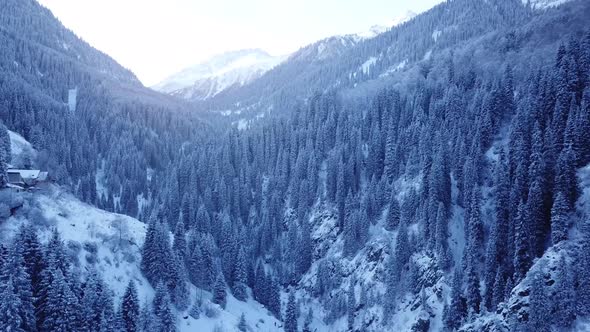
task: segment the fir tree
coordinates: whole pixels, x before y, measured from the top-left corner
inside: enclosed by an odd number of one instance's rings
[[[526,204],[521,201],[518,207],[518,213],[515,222],[515,255],[514,259],[515,277],[515,281],[520,281],[527,273],[532,263],[532,259],[530,249],[530,230],[526,214],[526,210],[525,206]]]
[[[578,195],[576,171],[576,155],[571,144],[563,149],[558,158],[555,173],[555,182],[554,191],[563,193],[568,204],[568,208],[573,208]]]
[[[22,329],[22,323],[20,312],[22,305],[19,297],[16,293],[12,278],[10,277],[0,288],[0,330],[4,331],[25,332],[26,330]]]
[[[577,293],[576,302],[576,310],[579,316],[585,316],[590,314],[590,223],[586,222],[581,224],[581,248],[579,252],[578,260],[576,264],[577,268],[577,281],[576,295]]]
[[[9,136],[8,130],[4,124],[0,122],[0,153],[3,152],[4,154],[4,159],[5,163],[9,163],[11,162],[12,152],[10,134]]]
[[[280,290],[280,286],[275,278],[271,277],[270,276],[271,280],[269,284],[268,295],[267,293],[268,299],[268,303],[269,309],[276,317],[281,318],[281,305]]]
[[[139,331],[151,331],[155,328],[156,328],[154,320],[154,315],[150,307],[149,303],[146,302],[141,308],[141,310],[139,320]]]
[[[473,266],[468,268],[467,276],[467,280],[466,297],[468,308],[469,314],[472,315],[479,314],[480,310],[481,299],[480,288],[480,282],[479,277]]]
[[[393,197],[392,198],[389,207],[389,209],[386,220],[385,227],[387,230],[391,231],[398,227],[398,226],[400,222],[400,207],[397,198]]]
[[[216,279],[216,281],[213,287],[213,297],[212,302],[219,305],[223,308],[225,308],[226,302],[227,301],[226,296],[227,298],[226,291],[226,286],[224,281],[223,276],[220,272]]]
[[[6,148],[8,145],[8,151],[10,148],[10,141],[4,137],[8,135],[2,135],[1,133],[7,129],[2,125],[0,125],[0,184],[0,188],[3,188],[7,186],[9,182],[7,171],[8,169],[8,162],[9,158],[7,154],[7,150]]]
[[[348,291],[347,298],[347,318],[348,330],[351,331],[354,329],[354,324],[356,308],[356,300],[354,282],[351,280]]]
[[[286,313],[285,314],[285,332],[298,332],[298,316],[297,318],[298,312],[295,299],[294,292],[293,290],[289,295]]]
[[[575,306],[576,302],[576,292],[574,288],[574,283],[573,272],[563,255],[562,255],[559,262],[557,276],[558,282],[556,288],[556,295],[554,311],[555,324],[560,328],[565,330],[570,329],[576,318],[576,310]]]
[[[247,292],[247,288],[246,284],[247,282],[246,263],[246,259],[245,254],[243,248],[240,248],[236,262],[234,270],[233,294],[239,301],[244,301],[248,298]]]
[[[568,212],[569,210],[568,203],[564,195],[560,191],[554,200],[553,207],[551,211],[551,238],[554,245],[562,241],[567,240],[568,236]]]
[[[201,295],[198,291],[196,294],[195,300],[189,312],[189,314],[192,318],[197,319],[199,319],[201,314],[202,298],[202,293]]]
[[[240,319],[237,326],[238,330],[242,332],[246,332],[248,330],[248,326],[245,318],[245,314],[243,312],[240,317]]]
[[[462,294],[463,277],[459,267],[456,267],[454,271],[453,276],[450,298],[450,306],[448,307],[447,314],[443,319],[445,327],[452,330],[460,327],[463,321],[467,315],[467,304]]]
[[[530,286],[529,307],[529,318],[527,326],[530,331],[543,331],[541,332],[549,331],[549,324],[547,324],[547,318],[549,313],[547,307],[548,303],[545,291],[545,286],[543,281],[542,268],[541,266],[539,271],[534,272],[532,283]]]
[[[45,312],[46,316],[44,322],[43,329],[49,331],[61,331],[65,332],[75,330],[76,323],[75,319],[75,315],[72,310],[75,303],[76,299],[69,286],[64,279],[61,269],[54,269],[52,272],[53,276],[51,285],[48,291]]]
[[[180,259],[183,263],[187,260],[187,255],[186,232],[182,216],[184,214],[180,214],[179,220],[176,225],[176,228],[174,234],[173,248],[177,253]]]
[[[121,307],[121,316],[123,323],[125,331],[130,332],[140,331],[140,309],[138,296],[136,287],[134,282],[131,279],[128,285],[123,296]]]
[[[154,298],[153,303],[154,314],[157,319],[156,327],[158,331],[167,332],[177,332],[176,318],[172,310],[172,305],[166,288],[163,284],[159,284],[156,289],[156,293]]]

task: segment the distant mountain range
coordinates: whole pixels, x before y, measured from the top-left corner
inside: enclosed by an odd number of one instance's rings
[[[156,90],[187,99],[201,100],[210,98],[232,86],[242,86],[259,77],[285,60],[287,56],[272,56],[260,49],[249,49],[225,53],[214,57],[204,62],[175,74],[153,87]]]
[[[232,87],[241,87],[259,78],[264,74],[288,59],[290,55],[273,56],[260,49],[245,49],[217,55],[203,62],[174,74],[151,88],[155,90],[185,99],[196,101],[209,99]],[[334,55],[340,54],[343,50],[364,40],[373,38],[389,30],[414,18],[416,14],[410,11],[403,15],[398,17],[383,25],[374,25],[369,30],[354,34],[330,37],[317,42],[312,50],[306,50],[305,54],[317,60],[322,60]]]

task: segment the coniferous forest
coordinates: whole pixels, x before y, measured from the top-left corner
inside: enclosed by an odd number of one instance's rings
[[[46,9],[33,0],[0,0],[0,289],[0,331],[362,331],[584,331],[590,327],[590,1],[574,0],[542,10],[518,0],[450,0],[376,37],[359,41],[349,36],[329,38],[301,49],[280,65],[247,85],[232,87],[206,101],[184,100],[145,88],[131,72],[69,31]],[[47,170],[49,180],[30,190],[16,190],[9,175],[12,168]],[[78,88],[77,110],[67,109],[68,90]],[[375,58],[369,70],[360,69],[368,58]],[[329,52],[319,57],[318,46]]]

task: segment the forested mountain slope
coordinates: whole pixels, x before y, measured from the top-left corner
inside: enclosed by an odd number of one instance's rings
[[[156,291],[155,299],[142,317],[109,314],[103,326],[120,327],[130,321],[141,322],[143,330],[174,331],[185,322],[182,312],[194,316],[225,314],[241,304],[262,305],[277,319],[258,320],[260,316],[249,311],[235,328],[256,330],[258,324],[273,322],[272,330],[397,331],[520,331],[581,330],[590,317],[590,231],[588,201],[588,169],[590,150],[590,2],[580,0],[537,12],[517,1],[451,0],[376,38],[348,45],[340,37],[312,45],[249,85],[222,93],[204,106],[220,110],[276,110],[242,130],[229,127],[226,117],[209,116],[209,127],[185,109],[186,105],[124,83],[133,93],[118,94],[114,79],[100,89],[92,84],[80,98],[80,111],[65,117],[64,103],[49,90],[17,76],[2,81],[2,118],[11,130],[18,131],[39,150],[38,163],[58,174],[57,180],[88,202],[144,220],[147,226],[139,264],[141,274]],[[4,292],[13,296],[28,285],[4,280]],[[57,264],[48,248],[48,266],[67,275],[71,269]],[[208,296],[194,299],[192,289],[203,290]],[[13,305],[15,316],[31,312]],[[328,42],[333,53],[318,52]],[[69,283],[62,291],[77,289]]]
[[[571,330],[577,315],[583,323],[588,257],[577,247],[587,241],[587,211],[576,209],[578,190],[576,169],[588,163],[589,112],[588,105],[589,3],[580,0],[542,12],[533,12],[518,2],[503,1],[506,11],[497,21],[480,19],[495,1],[475,1],[461,8],[454,0],[445,15],[468,22],[470,40],[429,54],[382,84],[376,87],[329,91],[315,96],[288,116],[255,123],[246,132],[231,131],[222,146],[198,147],[183,160],[184,170],[178,173],[180,195],[175,180],[168,186],[173,201],[163,201],[168,221],[182,214],[183,228],[192,223],[196,234],[210,234],[218,246],[222,272],[233,291],[239,293],[244,282],[254,289],[254,296],[279,314],[279,301],[266,290],[280,284],[296,298],[287,305],[286,326],[294,321],[297,305],[304,314],[312,307],[309,325],[340,330],[419,330],[431,325],[435,329],[508,330],[547,329],[552,325]],[[553,286],[532,292],[524,290],[535,277],[579,295],[574,302],[573,297],[553,298]],[[240,251],[244,250],[249,271],[245,282],[235,270]],[[544,276],[545,268],[532,267],[540,256],[550,261],[552,273]],[[585,262],[572,266],[569,259],[554,259],[564,255]],[[215,273],[193,280],[206,285]],[[261,83],[289,63],[284,64],[260,79]],[[571,284],[562,275],[579,275]],[[203,248],[193,248],[198,261]],[[544,313],[551,313],[551,324],[544,320]],[[187,178],[197,185],[183,186]],[[300,316],[300,328],[307,319]],[[498,316],[491,314],[502,308]]]
[[[425,13],[372,39],[358,41],[354,36],[334,37],[303,48],[297,52],[287,61],[268,73],[262,78],[242,88],[228,91],[203,107],[224,110],[237,108],[233,103],[238,103],[238,109],[243,110],[251,107],[257,112],[266,111],[269,106],[277,108],[292,107],[296,100],[303,100],[314,93],[336,88],[351,87],[363,82],[387,80],[409,65],[428,58],[432,55],[498,30],[508,34],[541,13],[526,7],[519,1],[478,1],[456,0],[442,3]]]
[[[147,199],[150,195],[147,181],[148,171],[161,171],[179,152],[178,147],[188,140],[197,139],[211,129],[206,120],[197,117],[186,104],[143,87],[131,72],[123,68],[108,56],[94,49],[60,24],[49,11],[33,0],[18,1],[1,0],[0,35],[2,47],[0,54],[0,116],[6,125],[32,143],[39,152],[39,167],[49,170],[54,180],[68,185],[86,201],[112,210],[123,211],[133,216],[138,216],[138,196]],[[68,89],[78,88],[77,111],[71,114],[66,107]],[[96,176],[102,174],[99,185],[103,190],[96,192]],[[114,201],[127,207],[115,206]]]

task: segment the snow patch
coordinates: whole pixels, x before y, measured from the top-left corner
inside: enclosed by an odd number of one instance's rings
[[[436,30],[432,33],[432,37],[435,43],[436,42],[437,42],[439,38],[442,34],[442,31],[437,29],[438,30]]]
[[[361,71],[366,75],[368,75],[370,71],[371,67],[375,65],[377,61],[377,58],[375,57],[371,57],[361,65]]]
[[[8,131],[11,143],[11,165],[15,167],[24,167],[25,160],[28,159],[24,152],[29,152],[31,160],[36,160],[37,151],[33,148],[31,144],[19,134],[9,130]]]

